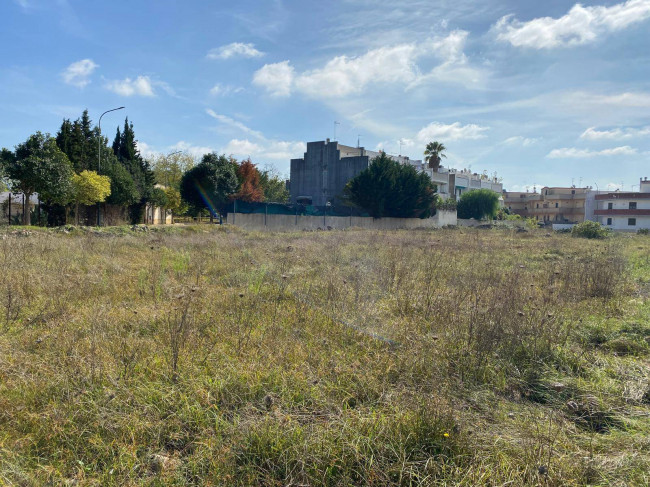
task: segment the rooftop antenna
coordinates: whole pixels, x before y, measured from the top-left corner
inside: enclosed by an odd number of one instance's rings
[[[337,125],[340,125],[340,122],[336,121],[334,121],[334,141],[336,141],[336,129]]]
[[[360,134],[358,134],[357,148],[360,148]]]

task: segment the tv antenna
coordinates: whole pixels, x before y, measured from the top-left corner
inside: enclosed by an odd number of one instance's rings
[[[336,141],[336,131],[337,125],[340,125],[340,122],[336,121],[334,121],[334,141]]]
[[[357,144],[357,148],[360,148],[360,133],[358,136]]]

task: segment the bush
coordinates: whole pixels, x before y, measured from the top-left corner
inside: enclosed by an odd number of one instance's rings
[[[637,232],[637,234],[642,235],[649,235],[650,233],[650,229],[645,228],[643,229],[639,229]]]
[[[457,206],[458,217],[464,219],[474,218],[478,220],[483,218],[492,219],[495,217],[499,209],[499,195],[491,190],[485,189],[475,189],[462,194]]]
[[[456,200],[452,198],[448,198],[443,200],[440,196],[437,196],[435,204],[435,208],[438,210],[449,211],[455,211],[457,208],[457,204]]]
[[[610,232],[607,228],[603,227],[600,223],[591,221],[585,221],[574,226],[571,233],[573,237],[585,238],[592,239],[601,239],[605,238],[609,236]]]

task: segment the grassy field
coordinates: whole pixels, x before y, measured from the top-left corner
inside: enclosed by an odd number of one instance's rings
[[[0,229],[0,485],[266,485],[270,486],[363,485],[650,485],[650,236],[622,235],[597,242],[537,231],[518,233],[509,230],[353,231],[282,234],[245,233],[229,227],[172,227],[149,231]]]

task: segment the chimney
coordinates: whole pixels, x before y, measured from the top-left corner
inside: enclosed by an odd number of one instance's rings
[[[329,144],[330,140],[330,138],[327,138],[325,143],[326,145]]]

